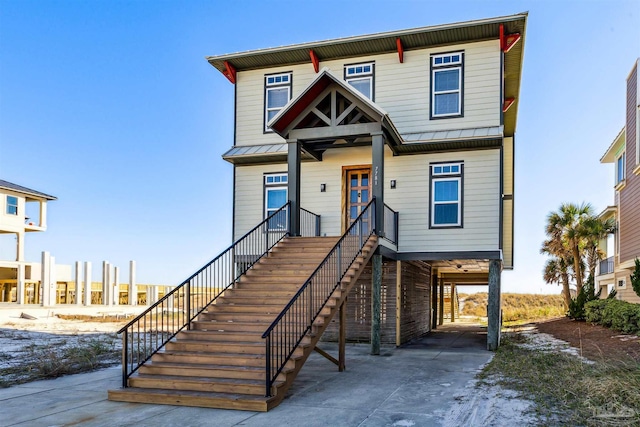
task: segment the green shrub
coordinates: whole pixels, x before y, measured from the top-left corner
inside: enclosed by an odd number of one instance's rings
[[[585,320],[586,315],[585,312],[585,304],[591,301],[598,300],[600,296],[602,288],[596,293],[595,292],[594,278],[590,275],[587,281],[581,289],[577,296],[570,301],[567,316],[573,319],[580,320]]]
[[[586,320],[590,322],[595,323],[626,333],[640,334],[640,305],[613,299],[606,299],[602,300],[592,301],[585,304]]]
[[[586,303],[584,307],[585,315],[585,320],[589,322],[594,323],[601,324],[603,320],[604,314],[604,309],[611,300],[609,299],[605,299],[603,300],[597,300],[591,301]]]

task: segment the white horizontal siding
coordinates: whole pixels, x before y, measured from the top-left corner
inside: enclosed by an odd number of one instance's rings
[[[385,159],[385,202],[400,214],[399,240],[401,252],[424,252],[498,250],[499,231],[499,150],[488,150],[393,157],[387,148]],[[301,206],[321,216],[322,233],[328,235],[339,235],[342,231],[343,165],[371,165],[371,147],[326,150],[322,162],[306,162],[301,165]],[[437,161],[464,161],[463,210],[464,229],[429,229],[429,163]],[[286,164],[274,165],[242,166],[236,167],[236,194],[235,237],[239,236],[249,230],[263,219],[263,173],[285,171]],[[397,188],[391,191],[389,183],[391,179],[397,180]],[[321,183],[326,184],[326,192],[320,192]]]
[[[397,53],[392,53],[320,62],[320,68],[327,67],[339,78],[343,78],[344,64],[375,61],[375,102],[387,111],[400,133],[421,132],[452,129],[495,126],[499,125],[500,115],[500,63],[499,40],[488,41],[404,52],[404,63],[399,63]],[[293,72],[292,97],[299,95],[316,76],[312,63],[239,72],[237,77],[236,100],[236,145],[250,145],[282,142],[280,137],[272,133],[264,134],[264,75],[274,73],[289,71]],[[464,50],[464,117],[434,120],[429,120],[430,55],[436,53]]]

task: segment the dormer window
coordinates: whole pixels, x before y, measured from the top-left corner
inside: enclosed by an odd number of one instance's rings
[[[284,73],[269,75],[265,75],[265,112],[264,131],[268,132],[272,131],[266,126],[269,122],[288,102],[291,98],[292,78],[292,73]]]
[[[373,100],[373,93],[374,63],[364,63],[362,64],[346,65],[344,73],[345,77],[345,81],[369,99]]]
[[[459,117],[463,115],[463,64],[464,52],[451,53],[431,55],[431,118]]]
[[[18,198],[14,196],[7,196],[6,199],[6,214],[13,215],[17,215],[18,213]]]

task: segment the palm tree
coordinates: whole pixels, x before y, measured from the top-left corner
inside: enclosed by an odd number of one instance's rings
[[[585,241],[585,250],[586,260],[590,276],[595,278],[595,270],[598,263],[606,254],[599,248],[599,243],[609,235],[615,231],[616,227],[615,219],[611,218],[606,220],[596,217],[591,217],[586,219],[583,225],[583,237]]]
[[[575,276],[577,292],[579,293],[583,287],[584,273],[583,256],[586,243],[585,235],[586,235],[585,224],[589,219],[594,218],[594,212],[592,206],[586,202],[579,205],[568,203],[561,205],[558,213],[553,213],[548,217],[549,222],[546,228],[553,227],[554,231],[560,234],[564,245],[568,247],[573,257],[573,269]]]
[[[570,289],[571,267],[573,264],[573,259],[571,253],[565,246],[556,232],[556,238],[551,238],[545,241],[542,246],[540,252],[552,256],[546,263],[543,272],[543,278],[545,282],[551,284],[556,283],[561,284],[563,289],[562,293],[564,300],[565,308],[568,308],[571,300]]]

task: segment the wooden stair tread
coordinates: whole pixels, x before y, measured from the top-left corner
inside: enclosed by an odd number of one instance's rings
[[[197,376],[180,376],[174,375],[152,374],[145,374],[138,373],[129,379],[148,379],[169,381],[176,382],[215,383],[222,384],[245,385],[264,386],[265,383],[264,379],[257,380],[249,379],[224,378],[213,378]],[[273,384],[274,388],[283,384],[283,381],[276,380]]]

